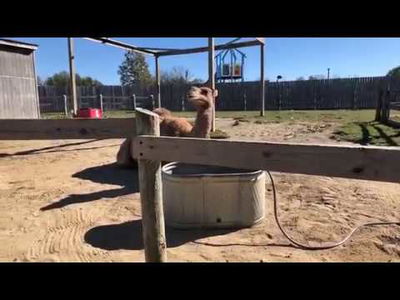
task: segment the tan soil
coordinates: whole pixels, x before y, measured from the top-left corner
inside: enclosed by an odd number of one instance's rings
[[[141,233],[141,213],[136,171],[116,168],[113,164],[122,139],[112,139],[97,141],[67,140],[41,141],[0,141],[0,261],[144,261]],[[400,184],[289,174],[273,173],[277,187],[281,219],[284,226],[297,240],[313,244],[338,241],[355,226],[365,222],[385,220],[395,221],[400,219]],[[335,249],[319,251],[310,251],[293,248],[280,232],[275,223],[272,212],[271,186],[268,181],[266,193],[267,215],[264,222],[251,228],[232,231],[167,231],[169,261],[330,261],[400,261],[400,231],[398,226],[373,227],[361,229],[348,243]],[[218,128],[227,131],[234,139],[249,139],[271,141],[288,141],[310,143],[337,143],[329,138],[336,125],[332,123],[261,124],[241,123],[235,127],[231,119],[216,120]]]

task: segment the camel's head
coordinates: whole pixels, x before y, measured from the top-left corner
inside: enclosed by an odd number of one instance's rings
[[[198,87],[192,86],[188,93],[188,101],[193,104],[196,108],[208,108],[212,105],[214,104],[214,98],[218,96],[218,92],[217,90],[213,90],[207,87]]]

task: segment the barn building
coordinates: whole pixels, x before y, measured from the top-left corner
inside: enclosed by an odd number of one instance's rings
[[[38,47],[37,45],[6,39],[0,39],[0,119],[36,119],[40,118],[40,110],[37,85],[37,80],[35,68],[35,58],[34,60],[35,51]]]

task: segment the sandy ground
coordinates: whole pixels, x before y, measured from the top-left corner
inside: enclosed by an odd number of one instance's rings
[[[42,262],[65,261],[127,261],[132,262],[144,260],[141,232],[140,200],[138,190],[137,171],[120,169],[113,165],[121,139],[108,140],[0,141],[0,261],[33,261]],[[400,184],[289,174],[273,173],[277,186],[280,214],[283,224],[294,238],[311,245],[336,241],[342,238],[355,226],[365,222],[400,220]],[[329,261],[400,261],[400,228],[396,226],[370,227],[362,229],[346,244],[330,250],[308,251],[292,247],[276,226],[272,212],[271,184],[267,180],[266,199],[267,214],[264,221],[254,227],[240,230],[190,231],[167,230],[168,252],[168,261],[285,261],[290,262]],[[216,120],[218,128],[225,130],[235,139],[329,143],[338,143],[328,138],[337,124],[331,123],[299,123],[290,125],[241,123],[232,127],[233,119]]]

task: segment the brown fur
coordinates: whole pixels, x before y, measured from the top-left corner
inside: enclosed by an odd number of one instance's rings
[[[213,90],[207,87],[202,87],[200,88],[196,87],[192,87],[188,94],[188,101],[197,109],[197,114],[195,122],[191,135],[195,137],[205,138],[209,138],[211,130],[212,122],[213,111],[215,104],[214,99],[218,94],[216,90]]]
[[[193,86],[188,93],[188,101],[194,106],[197,111],[196,121],[194,127],[189,123],[187,119],[173,116],[170,111],[164,108],[157,108],[152,111],[160,116],[160,135],[173,136],[209,138],[211,128],[212,116],[214,104],[214,97],[218,95],[216,89],[214,91],[207,87],[200,87],[200,88]]]
[[[174,117],[170,111],[164,108],[158,108],[153,110],[160,118],[160,134],[163,136],[172,136],[209,138],[212,124],[212,120],[213,108],[215,104],[214,100],[218,95],[218,91],[205,87],[197,87],[193,86],[188,93],[188,101],[196,108],[197,112],[196,118],[194,126],[185,118]],[[121,146],[117,156],[117,164],[124,166],[132,166],[137,167],[137,162],[132,160],[131,153],[135,150],[130,148],[132,143],[130,139],[127,139]]]
[[[157,108],[152,111],[161,117],[160,118],[160,122],[161,122],[167,117],[173,116],[172,115],[171,111],[167,110],[169,109],[161,108]]]
[[[160,119],[160,134],[163,136],[188,136],[192,130],[193,126],[184,118],[180,118],[172,116],[171,112],[164,108],[158,108],[153,110],[153,112],[159,115]]]

